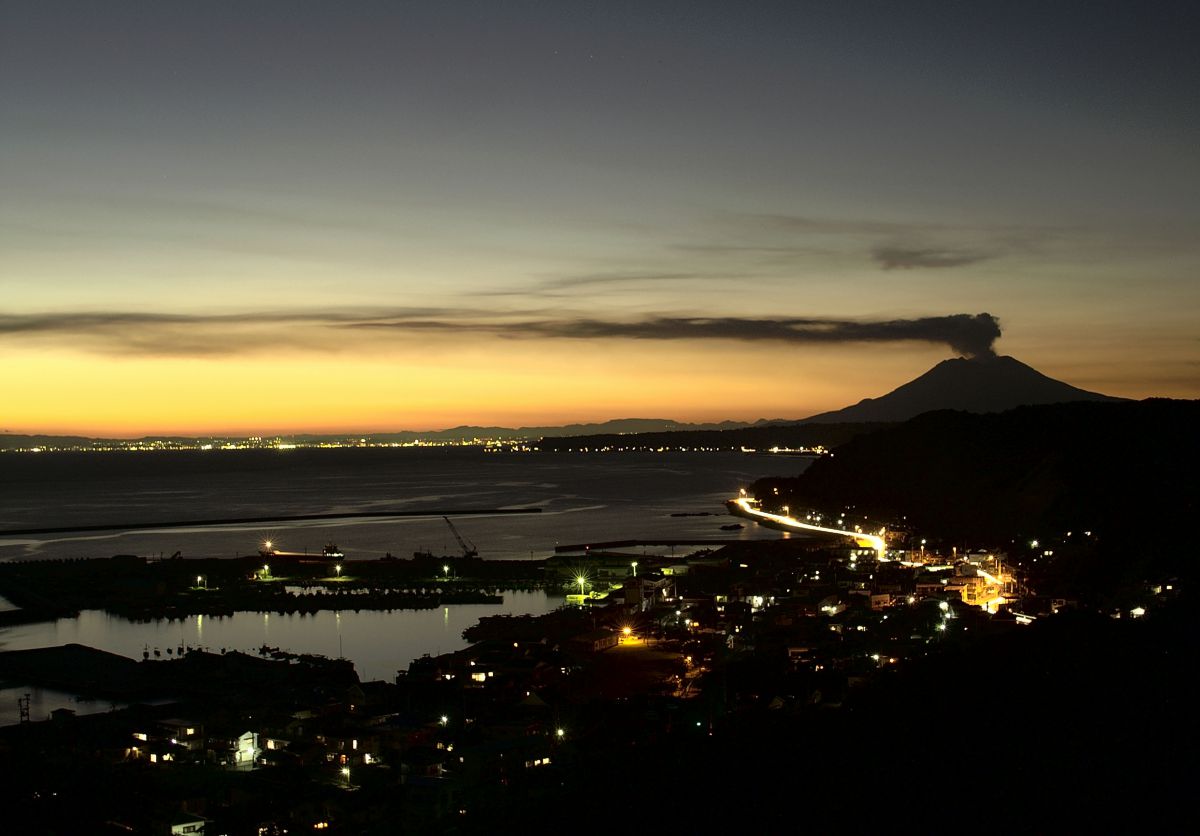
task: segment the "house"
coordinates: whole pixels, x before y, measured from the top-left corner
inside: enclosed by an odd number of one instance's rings
[[[247,731],[235,737],[218,739],[213,741],[213,746],[219,762],[232,769],[243,770],[249,770],[253,769],[261,753],[258,733],[251,731]]]
[[[200,816],[185,812],[180,812],[171,820],[171,836],[202,836],[205,832],[205,826],[208,820]]]
[[[619,642],[619,634],[609,630],[601,629],[578,635],[570,639],[568,644],[572,650],[595,653],[617,646]]]
[[[157,731],[159,735],[170,740],[173,744],[181,746],[192,752],[202,752],[204,748],[204,738],[203,727],[198,722],[186,719],[171,718],[157,722]]]

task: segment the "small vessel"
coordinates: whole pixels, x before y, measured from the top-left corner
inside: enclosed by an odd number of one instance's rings
[[[266,558],[279,558],[324,559],[335,560],[343,558],[344,554],[337,544],[330,542],[325,545],[320,555],[312,554],[306,551],[302,552],[281,551],[275,548],[272,541],[266,540],[259,552],[260,556]]]

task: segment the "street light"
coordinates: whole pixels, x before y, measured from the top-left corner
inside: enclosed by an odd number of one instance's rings
[[[632,569],[633,577],[637,578],[637,572],[638,562],[634,560],[631,564]]]
[[[579,585],[581,598],[585,595],[585,588],[586,578],[583,574],[576,576],[576,581]]]
[[[342,569],[341,564],[335,564],[335,576],[340,577]]]
[[[350,786],[350,771],[349,767],[343,767],[341,772],[345,779],[347,788]]]

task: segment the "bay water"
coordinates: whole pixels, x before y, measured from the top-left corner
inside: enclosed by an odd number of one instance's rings
[[[269,538],[281,550],[318,552],[326,542],[337,542],[349,561],[393,555],[405,558],[418,549],[454,555],[458,547],[439,513],[461,508],[541,508],[538,514],[454,516],[455,524],[485,559],[528,559],[549,557],[557,544],[629,539],[774,539],[781,535],[752,525],[726,532],[723,502],[758,477],[795,475],[809,464],[803,459],[730,453],[487,453],[477,448],[345,448],[327,449],[0,454],[0,529],[402,510],[432,512],[428,517],[340,520],[44,535],[0,536],[0,561],[98,557],[120,554],[231,557],[253,553]],[[463,648],[462,631],[486,614],[544,613],[564,602],[555,592],[505,592],[503,605],[457,605],[430,610],[320,612],[312,615],[254,613],[134,622],[99,611],[85,611],[76,618],[0,629],[0,651],[78,642],[138,659],[147,651],[185,646],[253,651],[262,645],[353,660],[362,679],[389,678],[419,655]]]

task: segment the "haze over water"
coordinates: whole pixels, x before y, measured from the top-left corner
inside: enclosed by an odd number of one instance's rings
[[[775,538],[781,535],[749,525],[737,533],[719,530],[731,520],[724,516],[670,516],[676,513],[723,512],[722,501],[757,477],[798,473],[808,465],[807,459],[743,455],[739,453],[489,454],[470,448],[209,451],[6,456],[0,479],[0,526],[7,528],[385,510],[540,507],[540,514],[459,518],[457,523],[486,559],[546,557],[558,543],[634,538]],[[76,642],[139,659],[144,649],[184,646],[251,651],[263,645],[352,659],[361,678],[390,678],[420,654],[446,652],[465,646],[461,632],[487,614],[543,613],[563,603],[556,593],[506,591],[501,605],[462,605],[426,610],[320,612],[312,615],[240,612],[232,616],[132,622],[97,610],[79,616],[0,630],[0,651]],[[187,558],[253,553],[268,536],[282,549],[319,551],[326,541],[337,541],[349,559],[376,559],[389,551],[404,558],[420,547],[453,554],[457,546],[439,516],[429,518],[339,521],[0,538],[0,559],[12,560],[171,554],[179,549]],[[74,704],[64,697],[49,707]]]
[[[471,448],[322,449],[69,454],[6,456],[0,478],[0,529],[284,515],[465,509],[542,508],[539,514],[460,518],[456,523],[485,559],[545,558],[557,544],[648,537],[661,538],[779,536],[755,531],[720,532],[721,517],[672,517],[672,513],[724,512],[721,503],[740,487],[762,476],[796,474],[808,465],[806,459],[743,455],[738,453],[490,454]],[[267,538],[281,550],[319,552],[326,542],[336,542],[350,559],[376,559],[388,552],[402,558],[421,548],[454,555],[458,548],[440,516],[411,519],[356,520],[11,537],[0,536],[0,560],[182,554],[186,557],[231,557],[255,552]]]

